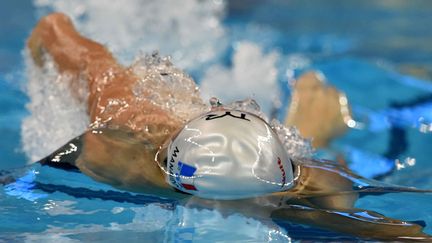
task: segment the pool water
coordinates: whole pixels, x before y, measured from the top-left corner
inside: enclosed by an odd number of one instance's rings
[[[334,159],[334,154],[343,154],[352,169],[363,176],[398,185],[432,189],[432,168],[430,164],[432,137],[432,49],[430,28],[432,3],[428,1],[322,1],[318,2],[290,1],[206,1],[137,1],[113,1],[109,4],[102,0],[76,1],[33,0],[29,1],[3,1],[0,6],[0,129],[2,136],[0,143],[0,170],[11,171],[20,179],[11,187],[3,187],[0,191],[0,241],[11,242],[33,241],[40,242],[111,241],[187,242],[216,241],[260,242],[286,242],[298,240],[362,240],[354,237],[289,222],[273,222],[265,218],[251,218],[235,212],[227,213],[218,209],[198,207],[192,202],[184,203],[120,191],[92,180],[81,174],[29,165],[29,158],[35,155],[33,150],[24,151],[23,144],[37,143],[43,151],[48,141],[21,140],[22,120],[30,115],[25,106],[30,99],[25,91],[27,80],[22,52],[26,38],[39,17],[51,11],[62,11],[71,16],[81,32],[107,45],[123,63],[130,63],[140,51],[149,53],[156,49],[165,55],[171,55],[175,64],[187,70],[200,85],[206,97],[214,95],[227,102],[237,98],[254,97],[267,114],[282,119],[290,96],[289,83],[306,70],[318,70],[325,76],[328,82],[345,92],[352,106],[355,119],[364,125],[360,128],[350,130],[340,138],[334,140],[328,149],[317,151],[317,156]],[[408,221],[421,220],[426,223],[425,232],[432,235],[432,194],[406,193],[363,196],[355,206],[378,212],[387,216]],[[51,128],[42,121],[32,128],[48,132]],[[70,140],[64,133],[52,134],[52,141],[59,139]],[[70,120],[63,119],[60,126],[73,127]]]

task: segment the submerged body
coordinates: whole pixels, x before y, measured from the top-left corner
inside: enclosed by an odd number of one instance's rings
[[[46,158],[42,163],[56,166],[59,162],[66,163],[97,180],[123,189],[198,203],[202,206],[221,207],[220,211],[235,210],[251,216],[271,217],[273,219],[284,219],[318,226],[364,237],[380,239],[427,239],[420,225],[387,218],[376,213],[354,208],[354,204],[358,196],[354,187],[354,178],[359,178],[340,165],[328,162],[321,162],[308,159],[292,158],[294,180],[290,189],[254,198],[228,201],[217,201],[198,198],[175,190],[166,180],[166,175],[160,165],[165,160],[166,155],[155,161],[155,157],[184,125],[186,121],[199,114],[208,110],[200,98],[197,90],[193,89],[183,104],[197,107],[192,114],[177,114],[148,99],[139,97],[170,97],[174,95],[153,81],[170,74],[145,71],[146,82],[137,89],[136,84],[143,79],[130,69],[122,67],[103,46],[79,35],[67,17],[61,14],[53,14],[42,19],[33,31],[28,43],[31,55],[37,65],[43,66],[43,53],[49,54],[54,60],[59,71],[72,76],[70,85],[72,92],[79,84],[77,80],[82,79],[87,81],[89,93],[87,103],[88,113],[92,124],[90,129],[81,136]],[[66,157],[64,152],[71,144],[81,148]],[[358,212],[375,217],[364,218]],[[333,212],[346,212],[346,216]]]

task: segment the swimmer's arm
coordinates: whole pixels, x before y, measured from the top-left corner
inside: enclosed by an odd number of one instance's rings
[[[358,198],[358,194],[353,188],[353,183],[349,178],[343,175],[351,174],[343,166],[330,162],[326,165],[318,161],[307,161],[295,160],[296,170],[300,170],[300,174],[296,186],[291,190],[285,193],[289,198],[285,203],[287,206],[274,210],[271,214],[271,219],[293,221],[298,223],[312,225],[319,227],[336,231],[369,238],[385,240],[405,240],[400,237],[430,237],[422,232],[422,226],[416,223],[400,221],[396,219],[392,219],[371,211],[355,208],[355,202]]]
[[[153,144],[145,140],[135,138],[136,134],[124,129],[116,129],[102,128],[89,130],[82,135],[72,140],[54,153],[46,158],[40,161],[41,164],[71,171],[79,171],[89,176],[97,181],[111,185],[120,189],[152,195],[156,196],[167,197],[174,199],[181,199],[188,196],[176,191],[165,182],[165,177],[159,166],[154,160],[154,156],[158,148],[155,148]]]
[[[159,168],[155,167],[154,158],[155,150],[179,124],[168,113],[149,103],[143,103],[139,105],[129,105],[125,110],[114,115],[108,112],[104,113],[102,107],[107,107],[111,99],[117,99],[129,104],[133,104],[134,98],[131,88],[136,79],[134,75],[117,63],[111,54],[104,46],[82,36],[76,31],[72,23],[64,14],[55,13],[42,18],[33,31],[27,43],[32,57],[36,64],[43,66],[43,53],[48,53],[53,59],[59,71],[73,76],[71,91],[79,89],[79,79],[87,80],[89,89],[88,104],[88,110],[91,122],[107,123],[120,127],[130,123],[129,128],[134,129],[134,138],[120,139],[128,136],[122,129],[107,131],[101,134],[93,134],[91,130],[82,136],[83,149],[78,158],[72,163],[66,163],[77,167],[83,172],[95,179],[112,185],[130,190],[147,192],[159,187],[166,188],[166,184]]]
[[[79,80],[87,80],[89,94],[87,103],[89,114],[92,122],[98,117],[104,119],[108,117],[101,117],[100,110],[96,107],[106,104],[109,98],[117,98],[116,95],[124,98],[126,94],[130,96],[131,91],[127,89],[128,84],[135,82],[136,77],[116,61],[112,54],[102,45],[79,34],[74,27],[71,21],[66,15],[59,13],[53,13],[42,18],[33,30],[27,42],[28,49],[32,58],[36,64],[41,67],[44,65],[46,54],[52,58],[59,72],[64,73],[72,77],[71,87],[72,93],[83,88]]]
[[[82,88],[83,84],[79,80],[87,81],[89,94],[87,102],[91,123],[100,118],[101,121],[112,120],[111,122],[121,125],[131,122],[131,118],[135,118],[134,125],[137,129],[160,124],[170,124],[173,126],[178,126],[178,122],[173,120],[169,114],[154,105],[150,103],[141,102],[140,105],[130,105],[136,101],[132,89],[138,77],[132,72],[118,63],[110,52],[102,45],[79,34],[74,27],[71,21],[66,15],[59,13],[53,13],[42,18],[34,28],[28,40],[27,45],[32,58],[36,64],[42,67],[44,63],[45,53],[49,54],[52,58],[57,68],[60,73],[66,73],[72,76],[72,80],[70,88],[73,94]],[[111,114],[103,111],[103,107],[107,107],[111,100],[118,100],[128,104],[127,108],[124,112],[118,113],[115,117]]]
[[[54,60],[60,72],[67,72],[78,73],[89,68],[91,73],[97,70],[106,70],[107,67],[118,66],[111,53],[102,45],[84,37],[79,34],[74,27],[70,19],[65,15],[61,13],[53,13],[42,18],[33,30],[28,40],[27,45],[33,59],[40,67],[44,63],[43,56],[44,52],[48,52]]]
[[[325,229],[331,230],[356,236],[378,240],[393,241],[422,240],[432,240],[432,237],[422,232],[423,226],[421,222],[410,222],[389,218],[375,212],[361,209],[353,209],[337,210],[312,208],[301,205],[292,205],[287,208],[279,209],[272,212],[271,217],[275,220],[287,220],[302,224],[313,225]]]
[[[308,198],[315,207],[322,208],[352,208],[359,195],[353,190],[353,181],[347,176],[349,173],[345,167],[329,161],[329,162],[316,161],[311,159],[296,159],[292,161],[294,162],[296,172],[299,175],[296,180],[295,186],[287,192],[299,198]],[[320,196],[318,200],[314,200],[315,196]]]

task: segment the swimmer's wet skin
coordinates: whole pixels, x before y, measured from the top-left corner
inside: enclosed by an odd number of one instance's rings
[[[175,199],[182,203],[218,209],[221,213],[238,212],[251,217],[294,221],[371,239],[390,240],[432,240],[429,236],[422,232],[422,225],[389,218],[371,211],[353,208],[361,190],[354,190],[353,186],[360,178],[338,163],[318,161],[310,159],[290,158],[272,129],[266,122],[253,114],[220,106],[185,123],[173,114],[145,100],[137,104],[134,99],[133,86],[138,79],[134,73],[118,64],[106,47],[79,35],[68,18],[62,14],[56,13],[43,18],[34,29],[28,41],[28,47],[35,63],[40,66],[44,65],[43,53],[50,55],[57,65],[59,72],[87,80],[89,88],[88,111],[93,127],[39,163],[69,170],[81,171],[96,180],[126,190]],[[103,108],[113,99],[121,99],[127,103],[119,113],[106,113]],[[79,83],[73,80],[71,84],[71,90]],[[155,90],[168,96],[164,90]]]

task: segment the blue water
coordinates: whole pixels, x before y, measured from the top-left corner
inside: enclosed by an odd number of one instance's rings
[[[432,189],[432,174],[431,155],[432,133],[420,131],[421,123],[430,124],[432,119],[432,50],[430,25],[432,18],[430,11],[432,4],[428,1],[393,2],[385,1],[366,2],[342,1],[309,2],[299,1],[272,1],[264,3],[258,1],[228,3],[223,24],[228,31],[229,45],[220,56],[211,61],[230,67],[236,41],[245,40],[256,42],[266,51],[277,49],[282,57],[277,64],[278,80],[282,94],[282,102],[286,104],[290,94],[286,84],[287,58],[291,53],[298,53],[308,58],[310,64],[293,70],[297,76],[304,70],[315,69],[325,74],[329,82],[345,92],[352,105],[355,119],[365,124],[364,129],[353,129],[334,141],[328,150],[318,153],[331,158],[335,152],[344,155],[354,171],[367,177],[375,177],[385,182],[427,189]],[[218,210],[197,208],[172,201],[119,191],[96,182],[81,174],[31,166],[15,172],[23,177],[14,187],[0,191],[0,241],[97,241],[152,241],[183,242],[218,241],[283,242],[291,239],[320,240],[353,240],[357,238],[288,222],[274,223],[267,219],[246,217],[238,213],[224,214]],[[28,159],[21,150],[20,132],[22,119],[28,115],[25,106],[29,99],[23,90],[26,83],[22,53],[24,43],[40,12],[31,1],[1,1],[0,6],[0,112],[0,170],[23,167]],[[357,207],[376,211],[387,216],[404,220],[422,220],[426,222],[425,232],[432,234],[432,194],[399,193],[364,197],[357,202]],[[394,160],[404,161],[407,157],[415,159],[415,164],[395,171]],[[189,72],[199,81],[203,74],[198,68],[188,68]],[[262,29],[248,28],[252,23]],[[282,108],[277,117],[284,117]]]

